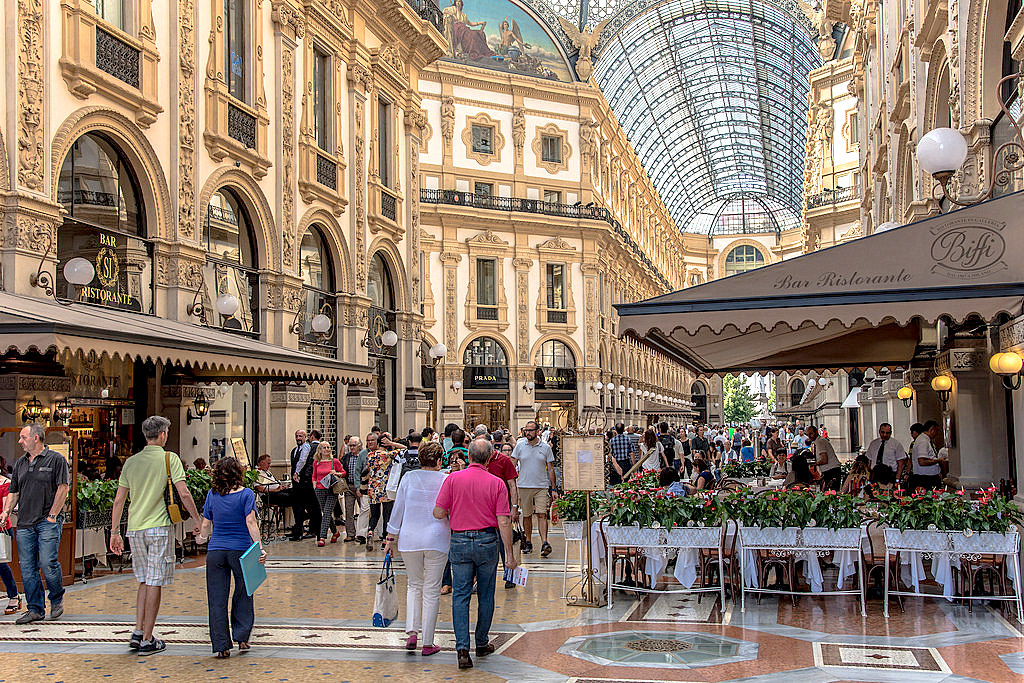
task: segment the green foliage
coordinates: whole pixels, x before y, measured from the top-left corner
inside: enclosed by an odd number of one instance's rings
[[[198,507],[202,508],[208,492],[212,486],[212,472],[205,470],[188,470],[185,474],[185,482],[192,497]]]
[[[822,527],[831,529],[860,527],[863,516],[858,506],[860,501],[856,497],[832,492],[819,493],[799,491],[785,491],[765,493],[757,495],[744,491],[730,494],[723,503],[729,518],[736,519],[742,526],[763,527]]]
[[[917,530],[962,531],[966,530],[1005,533],[1016,524],[1024,523],[1024,513],[1010,501],[997,495],[993,487],[984,491],[980,499],[973,502],[963,490],[955,493],[945,492],[924,492],[909,496],[898,494],[882,499],[879,509],[879,517],[886,525],[903,530]]]
[[[586,515],[586,502],[587,492],[583,491],[566,491],[561,497],[554,502],[555,509],[559,518],[566,521],[581,521],[585,519]]]
[[[754,417],[757,411],[755,403],[747,385],[741,378],[730,375],[726,375],[723,380],[723,395],[724,417],[727,422],[738,423],[748,422]]]
[[[119,481],[115,480],[97,480],[78,483],[77,491],[77,502],[79,510],[102,511],[107,511],[112,509]]]
[[[771,470],[771,462],[764,460],[755,460],[750,462],[730,462],[723,465],[722,469],[724,476],[738,479],[745,478],[769,477]]]

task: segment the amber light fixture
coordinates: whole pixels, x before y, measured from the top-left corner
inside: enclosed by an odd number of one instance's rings
[[[937,393],[942,404],[943,410],[945,410],[952,391],[952,387],[953,383],[951,378],[946,375],[936,375],[931,381],[931,388]]]
[[[1000,375],[1004,388],[1012,391],[1020,388],[1022,379],[1022,368],[1024,368],[1024,360],[1019,353],[1012,351],[995,353],[990,359],[989,366],[993,373]]]
[[[913,389],[908,385],[904,385],[897,390],[897,397],[902,401],[904,406],[908,408],[911,406],[914,393]]]

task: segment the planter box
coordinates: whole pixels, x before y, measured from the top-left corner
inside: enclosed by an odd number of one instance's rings
[[[78,519],[77,528],[82,529],[88,529],[106,527],[110,527],[112,511],[111,509],[101,510],[90,510],[81,508],[77,510]],[[127,521],[128,504],[126,504],[122,514],[122,524]]]
[[[796,527],[777,528],[773,527],[740,527],[739,531],[742,545],[748,546],[772,548],[798,547],[798,535],[801,530]]]
[[[884,528],[886,547],[893,550],[908,550],[928,552],[1015,554],[1019,551],[1019,534],[1015,529],[1003,534],[992,532],[977,532],[968,537],[963,531],[921,530],[901,530],[893,528]]]
[[[862,532],[860,527],[850,528],[832,529],[817,527],[802,528],[803,545],[807,547],[842,548],[855,548],[859,547]]]
[[[1019,533],[1014,529],[1004,534],[995,532],[976,532],[970,536],[957,532],[949,532],[954,552],[969,553],[1015,554],[1019,552]]]
[[[641,547],[662,545],[663,530],[659,528],[632,526],[607,526],[605,532],[608,543],[615,545],[624,545]]]
[[[721,527],[716,526],[712,527],[675,527],[667,531],[665,545],[680,548],[718,548],[721,537]]]
[[[583,540],[583,531],[584,521],[571,521],[563,520],[561,523],[563,529],[564,539],[567,541],[579,541]]]

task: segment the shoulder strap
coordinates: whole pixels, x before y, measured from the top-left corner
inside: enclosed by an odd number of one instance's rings
[[[165,451],[165,466],[167,475],[168,493],[170,497],[170,503],[173,504],[174,502],[174,490],[173,483],[171,479],[170,462],[170,452]]]

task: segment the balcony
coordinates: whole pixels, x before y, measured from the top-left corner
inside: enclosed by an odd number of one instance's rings
[[[520,212],[578,219],[597,220],[606,222],[632,253],[646,265],[648,269],[668,291],[673,291],[673,285],[664,277],[640,247],[606,208],[594,205],[585,206],[579,203],[571,205],[532,199],[477,194],[452,190],[428,189],[421,189],[420,201],[425,204],[451,205],[510,212]]]
[[[418,16],[431,24],[439,31],[443,33],[443,15],[437,4],[430,0],[406,0],[407,4],[416,12]]]
[[[827,189],[817,193],[810,195],[806,198],[806,206],[807,210],[839,204],[850,201],[855,201],[858,197],[858,187],[854,186],[834,189]]]
[[[335,162],[321,154],[316,154],[316,164],[317,182],[322,185],[332,190],[337,190],[337,181],[338,167]]]
[[[256,117],[233,104],[229,103],[227,109],[227,128],[228,136],[241,143],[247,149],[256,149]]]
[[[111,75],[136,89],[140,88],[140,58],[141,50],[131,45],[97,26],[96,33],[96,67]]]
[[[385,218],[393,222],[397,222],[397,198],[388,191],[382,188],[380,193],[381,209],[381,215]]]

